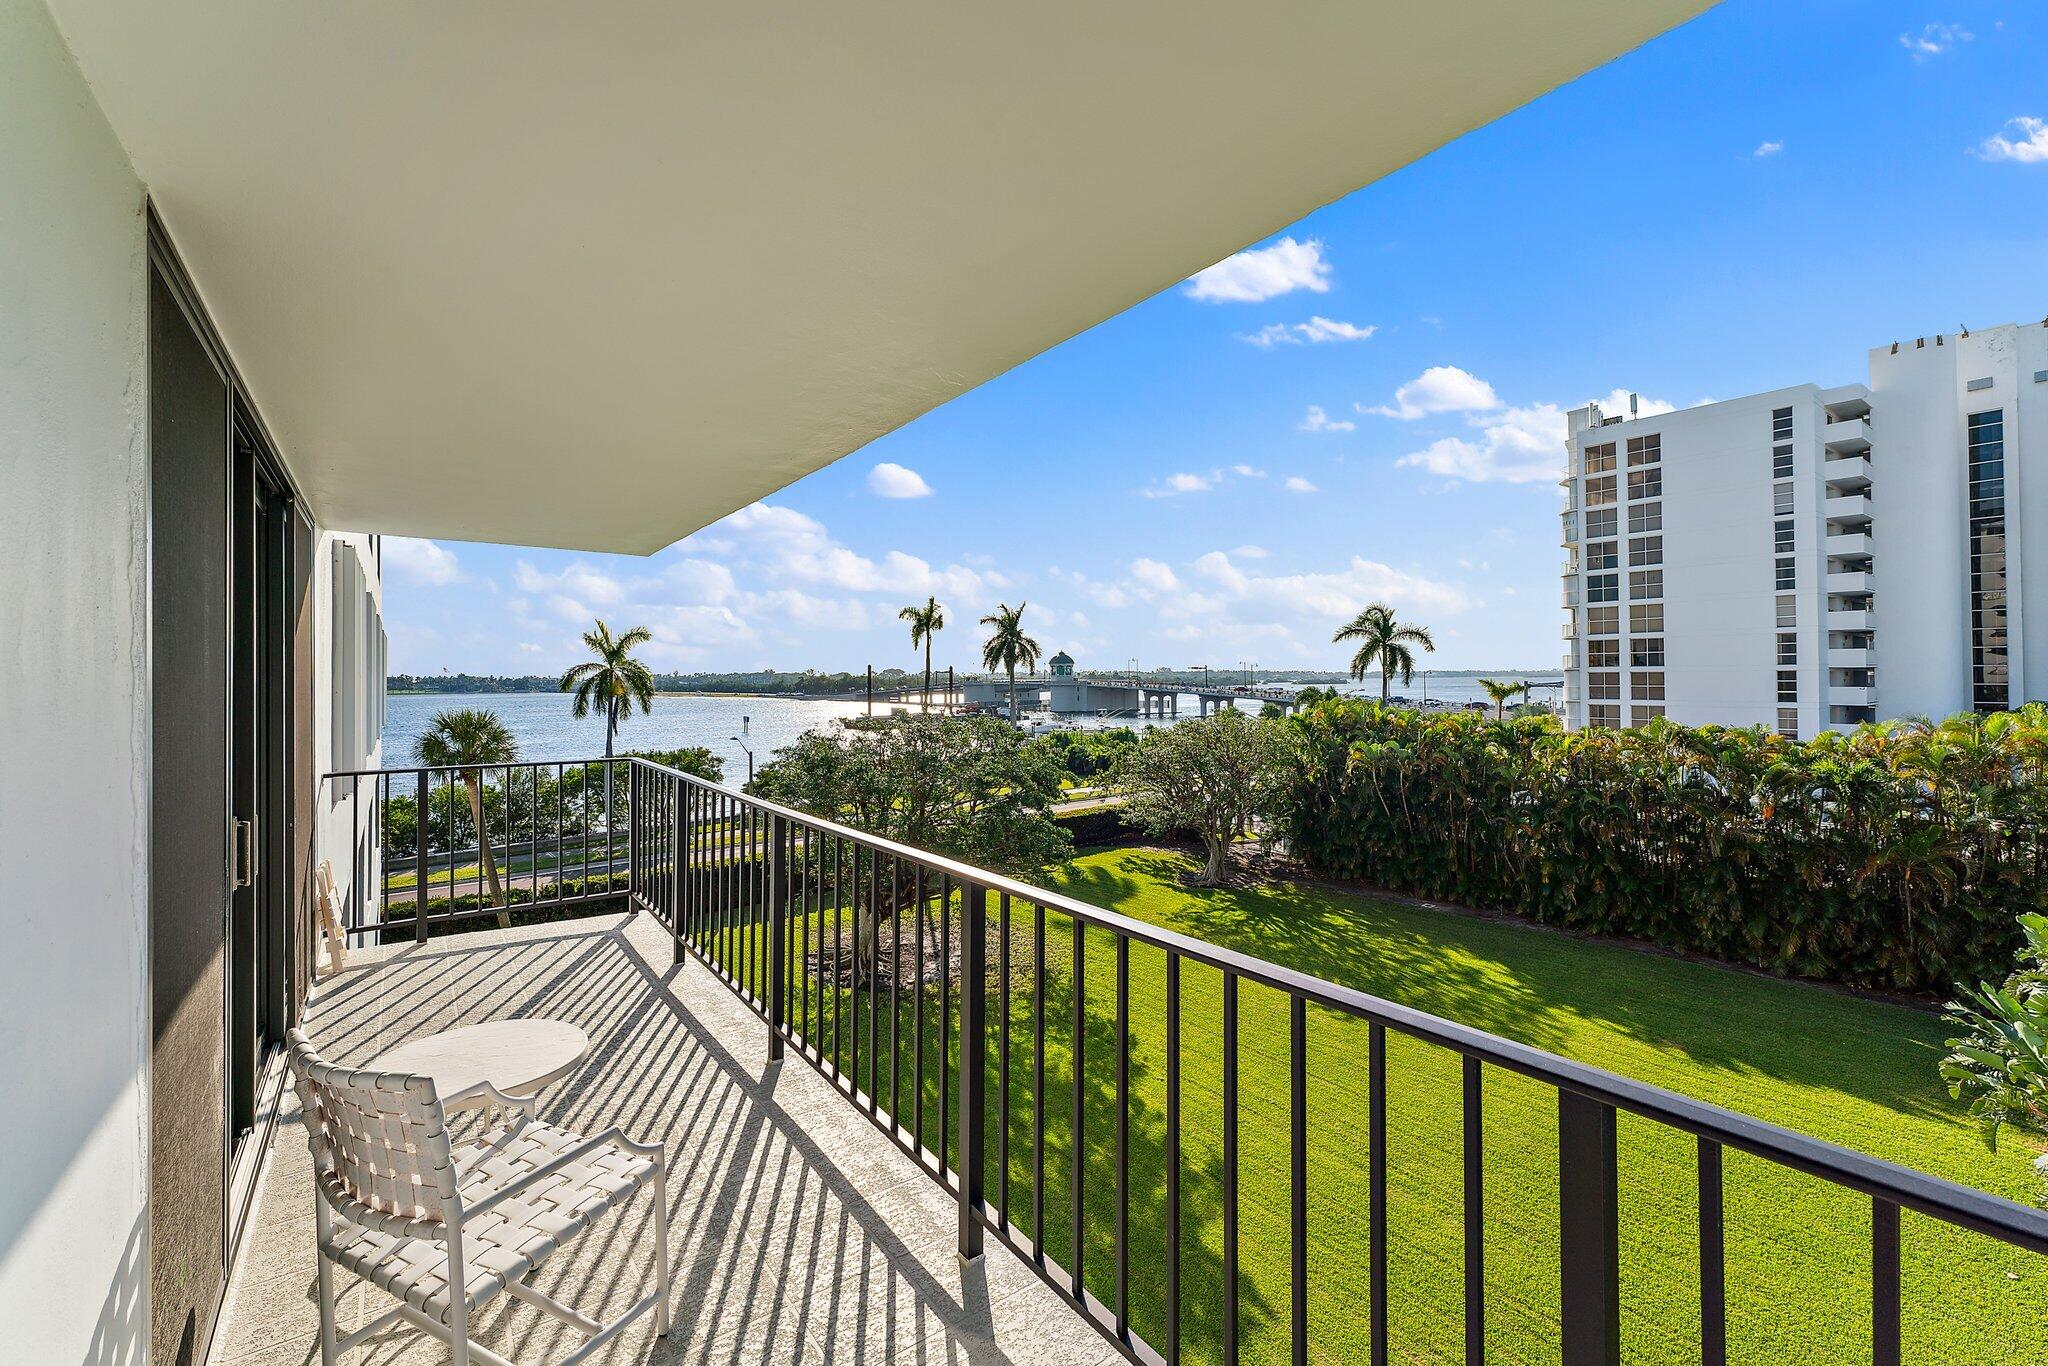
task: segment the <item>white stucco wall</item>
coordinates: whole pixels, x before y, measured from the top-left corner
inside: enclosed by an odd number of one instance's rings
[[[382,629],[382,592],[379,553],[371,535],[322,531],[316,537],[314,585],[315,620],[313,689],[316,781],[331,771],[380,768],[384,763],[411,764],[411,755],[382,756],[377,720],[381,719],[385,670],[377,667],[376,641]],[[376,780],[321,782],[316,791],[316,858],[332,860],[339,895],[346,904],[360,876],[364,905],[368,905],[381,868],[374,836]],[[335,589],[337,568],[351,556],[361,568],[361,588],[368,598],[368,616],[338,610]],[[352,631],[358,644],[349,654],[357,678],[353,687],[337,688],[335,639],[338,630]],[[343,753],[336,753],[336,700],[342,696],[366,698],[366,716],[355,727],[341,727]]]
[[[147,787],[145,245],[142,189],[40,0],[0,0],[0,757],[0,941],[7,957],[0,999],[0,1091],[12,1113],[0,1134],[0,1354],[19,1362],[139,1362],[147,1352],[146,1099],[148,1044],[146,902]]]

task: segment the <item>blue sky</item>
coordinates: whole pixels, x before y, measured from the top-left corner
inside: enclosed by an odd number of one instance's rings
[[[1559,646],[1557,510],[1564,409],[1623,390],[1674,406],[1806,381],[1830,385],[1863,379],[1865,350],[1893,339],[2048,315],[2048,6],[1732,0],[1696,21],[1331,206],[723,522],[647,559],[453,543],[387,542],[386,607],[394,671],[555,672],[572,662],[591,616],[655,629],[658,668],[856,668],[916,663],[896,609],[934,592],[949,611],[937,663],[974,664],[985,610],[1023,598],[1035,637],[1092,665],[1338,667],[1347,655],[1329,633],[1363,603],[1381,597],[1437,633],[1439,668],[1556,668]]]

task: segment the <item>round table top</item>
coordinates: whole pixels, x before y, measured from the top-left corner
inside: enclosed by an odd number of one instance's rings
[[[431,1076],[443,1101],[485,1081],[505,1093],[523,1097],[566,1075],[589,1052],[589,1039],[583,1030],[566,1022],[524,1017],[460,1027],[410,1041],[375,1058],[365,1066],[378,1070]]]

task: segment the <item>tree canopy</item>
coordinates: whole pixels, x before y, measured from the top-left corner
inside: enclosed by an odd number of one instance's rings
[[[1212,886],[1227,877],[1231,842],[1258,816],[1268,813],[1283,795],[1290,770],[1284,728],[1272,719],[1254,718],[1236,707],[1226,707],[1210,716],[1148,731],[1117,762],[1112,783],[1125,800],[1121,813],[1125,822],[1156,834],[1192,830],[1204,843],[1207,861],[1199,881]]]

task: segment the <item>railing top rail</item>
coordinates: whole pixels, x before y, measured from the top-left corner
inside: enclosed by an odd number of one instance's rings
[[[321,776],[323,780],[384,777],[399,774],[429,774],[519,768],[542,768],[556,766],[567,768],[628,763],[630,756],[620,755],[607,759],[603,757],[555,759],[520,759],[477,764],[459,764],[434,766],[410,765],[372,769],[331,770]]]
[[[730,797],[813,830],[913,862],[962,882],[1045,907],[1126,938],[1488,1062],[1500,1067],[1947,1222],[2039,1253],[2048,1253],[2048,1214],[2003,1197],[1862,1153],[1587,1064],[1565,1058],[1336,983],[1131,918],[1052,891],[826,820],[642,758],[631,761],[696,787]]]
[[[956,881],[1037,905],[1130,940],[1371,1022],[1637,1115],[2037,1253],[2048,1253],[2048,1212],[1850,1149],[1347,987],[1080,901],[1070,896],[814,816],[637,756],[616,756],[612,759],[521,761],[482,768],[630,763],[823,834],[923,866]],[[338,771],[327,778],[461,771],[478,765]]]

